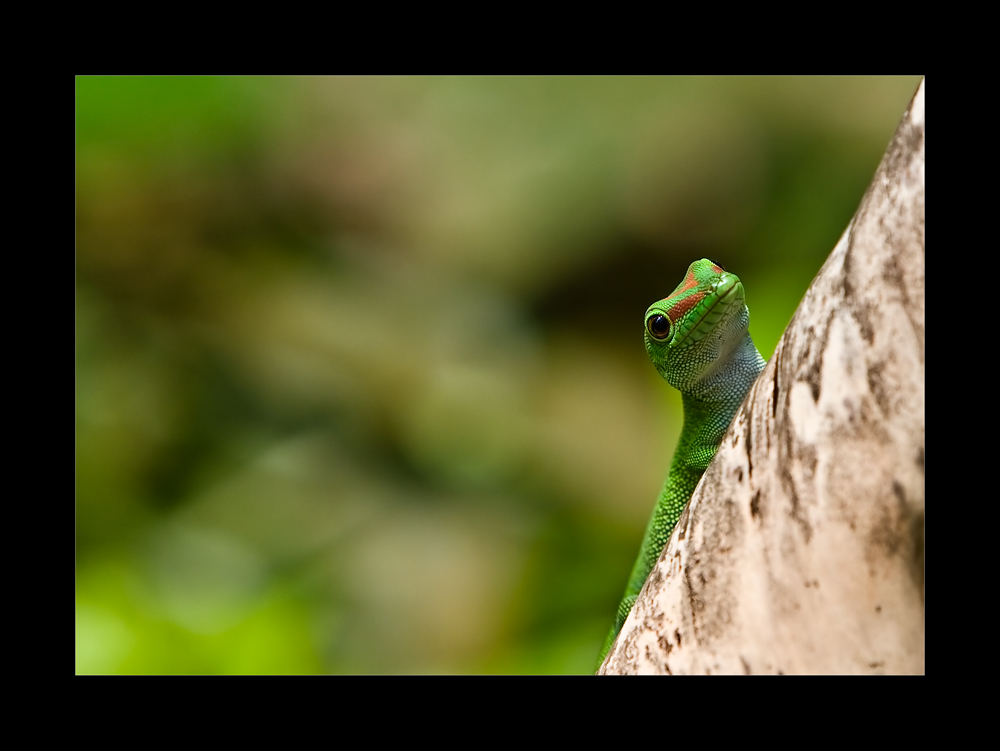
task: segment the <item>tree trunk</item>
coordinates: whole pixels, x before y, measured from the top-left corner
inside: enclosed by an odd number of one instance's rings
[[[608,674],[797,673],[924,673],[924,85],[922,81],[856,214],[809,289],[765,369],[751,391],[694,494],[599,672]]]

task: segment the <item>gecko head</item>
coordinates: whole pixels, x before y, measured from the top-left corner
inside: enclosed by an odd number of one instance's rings
[[[666,381],[683,392],[712,371],[715,364],[743,339],[749,328],[749,313],[746,305],[744,288],[738,277],[711,260],[702,259],[690,264],[684,279],[669,296],[651,305],[646,311],[644,336],[647,353],[657,370]]]

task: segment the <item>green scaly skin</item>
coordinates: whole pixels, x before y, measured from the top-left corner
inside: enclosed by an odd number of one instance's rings
[[[651,305],[646,312],[645,347],[653,364],[664,379],[681,392],[684,415],[683,427],[668,474],[648,525],[613,626],[606,639],[598,661],[599,666],[613,645],[650,572],[658,559],[684,509],[740,406],[765,364],[749,335],[749,317],[743,286],[738,278],[706,258],[691,264],[683,281],[668,297]]]

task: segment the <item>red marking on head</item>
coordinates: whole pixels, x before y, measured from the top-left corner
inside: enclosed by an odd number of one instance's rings
[[[693,270],[689,269],[685,277],[682,287],[677,290],[671,297],[682,293],[697,287],[699,283],[695,277]]]
[[[711,263],[711,268],[717,273],[722,274],[720,273],[724,273],[724,269],[720,268],[720,267],[713,263],[712,265]]]
[[[702,292],[693,294],[671,306],[668,311],[669,316],[672,322],[677,322],[688,312],[693,308],[705,297],[706,293]]]

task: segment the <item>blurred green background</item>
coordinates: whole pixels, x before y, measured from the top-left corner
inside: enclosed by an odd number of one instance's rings
[[[920,79],[912,78],[77,78],[76,83],[76,671],[86,673],[588,673],[613,616],[679,432],[680,401],[647,362],[642,342],[643,311],[674,288],[691,260],[713,257],[745,281],[755,342],[767,358],[812,279],[851,218]]]

